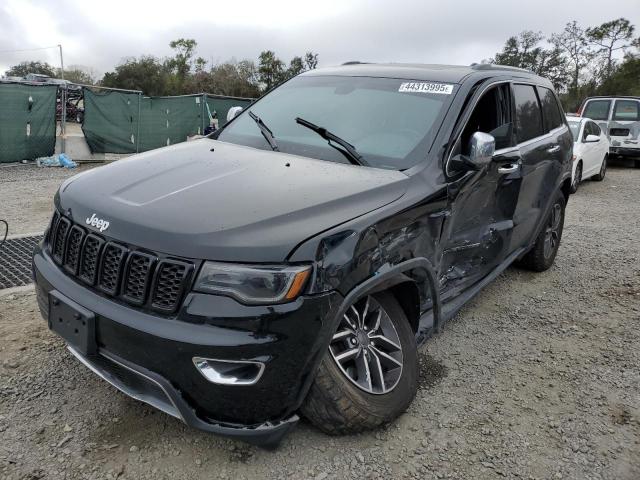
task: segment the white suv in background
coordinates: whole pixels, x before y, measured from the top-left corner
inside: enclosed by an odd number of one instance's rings
[[[577,190],[581,181],[593,177],[593,179],[599,181],[603,180],[605,176],[610,143],[606,135],[598,125],[592,120],[588,118],[571,116],[567,116],[567,121],[574,138],[571,193],[575,193]]]
[[[634,160],[636,168],[640,168],[640,97],[618,97],[614,96],[606,97],[588,97],[583,103],[579,111],[579,115],[589,118],[597,122],[607,135],[610,141],[610,154],[630,158]]]

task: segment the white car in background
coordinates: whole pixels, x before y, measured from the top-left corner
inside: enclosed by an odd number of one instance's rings
[[[582,180],[592,178],[597,181],[602,181],[605,176],[607,164],[607,159],[609,151],[609,141],[606,135],[598,125],[592,120],[588,118],[571,116],[567,116],[567,121],[574,138],[571,193],[576,192]]]

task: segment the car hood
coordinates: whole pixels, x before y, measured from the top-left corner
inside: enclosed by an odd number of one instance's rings
[[[285,260],[292,249],[309,237],[390,203],[404,194],[408,177],[401,172],[335,163],[230,144],[205,138],[136,155],[75,176],[63,184],[56,199],[57,207],[89,230],[99,230],[85,221],[93,215],[110,223],[102,235],[133,245],[168,254],[193,258],[249,262],[272,262]]]

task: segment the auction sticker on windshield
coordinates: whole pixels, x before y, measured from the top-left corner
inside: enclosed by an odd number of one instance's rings
[[[406,82],[401,84],[398,91],[400,92],[417,93],[430,93],[443,94],[450,95],[453,91],[453,84],[430,83],[422,82]]]

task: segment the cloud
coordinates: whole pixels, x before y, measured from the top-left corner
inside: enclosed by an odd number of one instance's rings
[[[0,10],[0,50],[63,44],[66,64],[88,65],[100,72],[109,71],[125,57],[151,54],[161,57],[170,55],[169,41],[181,37],[197,39],[199,56],[216,64],[234,57],[256,59],[262,49],[272,49],[285,60],[309,50],[319,53],[320,65],[332,65],[351,60],[467,64],[493,56],[508,37],[526,29],[543,31],[547,35],[561,30],[565,23],[575,19],[584,26],[596,25],[615,17],[603,10],[600,1],[586,0],[580,3],[545,0],[530,2],[460,0],[456,4],[419,0],[394,1],[384,0],[325,0],[311,3],[298,0],[223,2],[208,5],[196,0],[183,0],[166,8],[164,2],[120,0],[101,1],[85,0],[4,0]],[[58,65],[57,51],[0,53],[0,72],[21,60],[40,59]],[[616,13],[627,17],[640,28],[640,12],[637,8],[637,0],[617,0]]]

